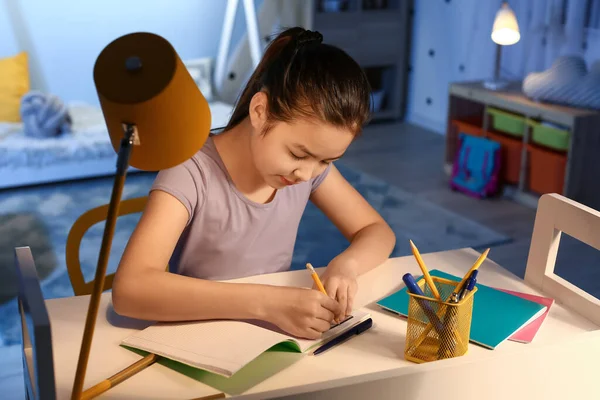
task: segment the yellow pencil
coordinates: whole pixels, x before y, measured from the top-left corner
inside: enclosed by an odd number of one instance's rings
[[[309,270],[311,273],[313,279],[318,288],[323,294],[327,295],[327,293],[319,277],[313,267],[310,263],[307,263],[306,266]]]
[[[91,387],[83,392],[80,397],[82,400],[86,400],[94,398],[105,392],[127,379],[153,364],[159,359],[158,355],[150,353],[148,355],[131,365],[114,375]]]
[[[424,262],[421,257],[419,252],[412,240],[409,240],[411,245],[413,254],[416,259],[419,266],[423,273],[425,281],[430,288],[432,292],[436,299],[440,300],[440,295],[434,283]]]
[[[469,271],[466,273],[461,281],[455,288],[454,294],[458,294],[462,288],[462,287],[467,280],[470,276],[473,271],[477,270],[486,258],[490,250],[490,248],[489,248],[484,251],[476,261]]]

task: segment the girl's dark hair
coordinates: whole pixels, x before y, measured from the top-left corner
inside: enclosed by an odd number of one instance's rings
[[[261,90],[268,95],[267,127],[264,131],[268,131],[274,122],[289,122],[300,117],[314,118],[341,128],[347,128],[357,136],[370,117],[370,85],[362,68],[344,51],[334,46],[322,43],[322,37],[320,33],[297,27],[284,30],[269,44],[261,61],[253,73],[239,98],[225,130],[231,129],[249,115],[249,108],[252,97]]]

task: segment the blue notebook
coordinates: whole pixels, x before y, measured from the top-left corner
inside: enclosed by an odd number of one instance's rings
[[[481,284],[477,284],[478,289],[474,296],[473,313],[470,335],[470,341],[490,349],[494,349],[518,330],[544,313],[546,306],[521,298]],[[409,297],[406,287],[376,302],[380,307],[406,317],[408,312]],[[431,270],[429,275],[459,282],[463,279],[438,270]],[[422,277],[415,277],[416,281]]]

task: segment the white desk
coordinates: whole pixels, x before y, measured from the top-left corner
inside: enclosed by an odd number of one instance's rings
[[[527,344],[506,341],[493,351],[471,344],[467,356],[424,364],[416,364],[405,360],[403,356],[406,325],[405,319],[380,310],[373,302],[405,286],[401,278],[405,272],[421,275],[413,256],[392,259],[360,278],[356,307],[366,306],[373,314],[374,328],[319,356],[302,356],[291,353],[268,356],[283,357],[285,362],[294,357],[294,363],[240,394],[240,398],[269,398],[293,395],[304,398],[355,398],[432,399],[445,397],[465,399],[527,398],[544,399],[556,398],[572,392],[567,386],[577,378],[581,380],[576,390],[597,390],[594,380],[600,353],[600,327],[579,315],[569,311],[560,304],[555,304],[533,343]],[[69,398],[77,362],[89,296],[47,300],[52,329],[57,392],[59,398]],[[140,359],[138,355],[119,346],[120,340],[147,324],[116,317],[110,306],[110,293],[103,293],[84,388],[88,388]],[[155,364],[105,393],[99,398],[130,399],[188,399],[218,393],[215,389],[161,365]],[[439,269],[462,277],[479,255],[470,248],[422,255],[429,269]],[[522,281],[493,262],[494,250],[480,268],[478,283],[538,294]],[[313,283],[307,271],[291,271],[237,280],[282,285],[309,286]],[[472,393],[456,391],[450,383],[473,388]]]

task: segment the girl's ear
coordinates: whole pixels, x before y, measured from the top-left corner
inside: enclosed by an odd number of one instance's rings
[[[258,91],[252,98],[250,102],[249,111],[249,115],[252,126],[256,132],[262,132],[265,125],[267,121],[268,103],[268,98],[266,92]]]

